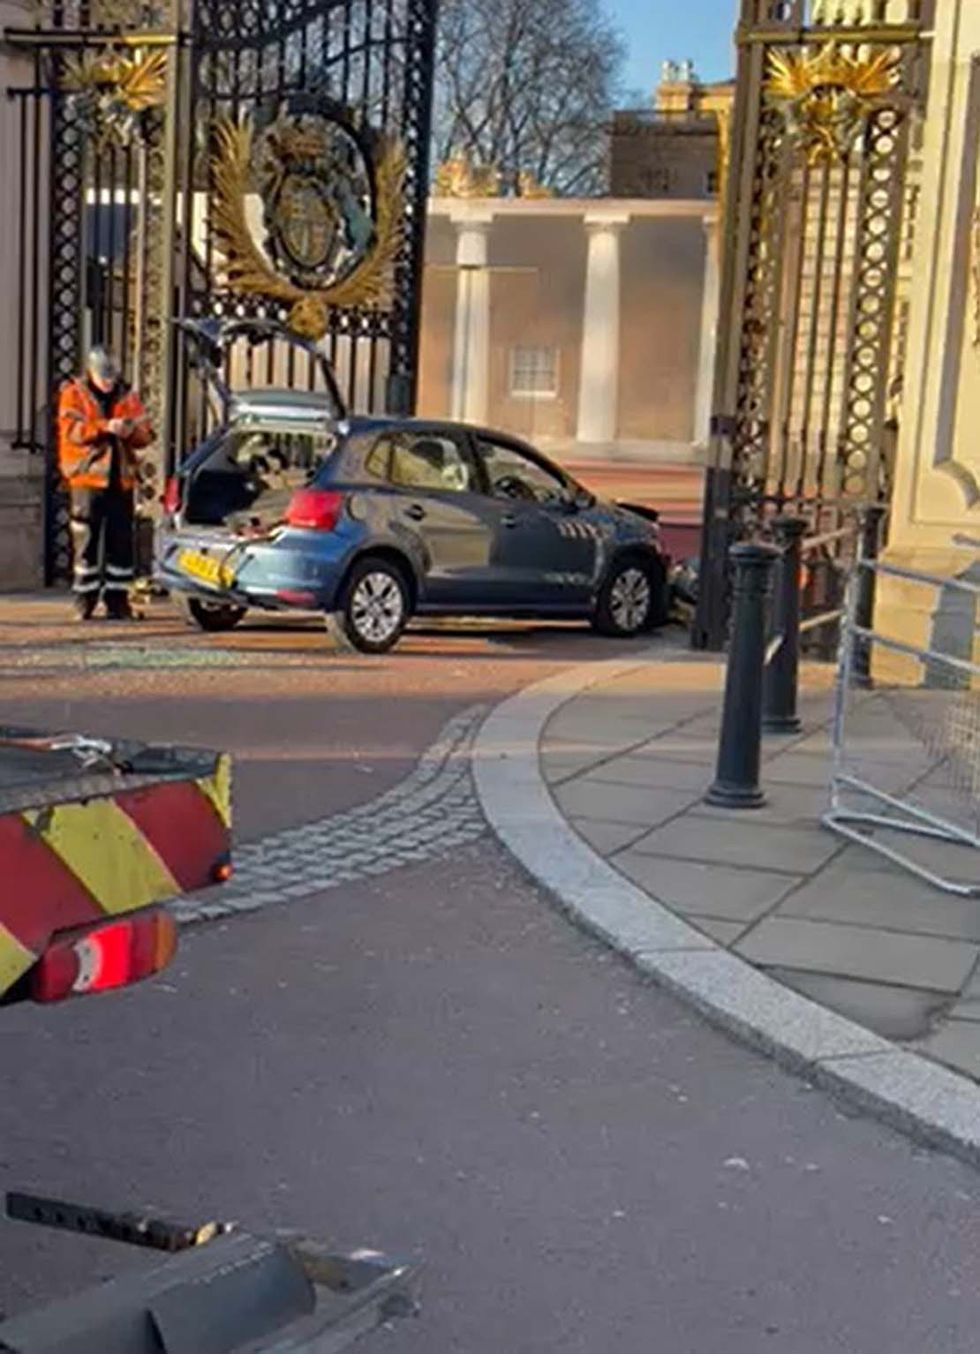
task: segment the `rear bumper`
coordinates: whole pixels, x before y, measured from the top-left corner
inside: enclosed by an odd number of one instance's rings
[[[156,580],[166,589],[212,601],[225,601],[233,605],[270,610],[305,610],[334,611],[338,603],[340,590],[356,545],[341,532],[327,533],[288,531],[272,541],[247,541],[230,548],[225,544],[219,552],[232,577],[225,586],[212,586],[190,576],[177,564],[182,550],[204,548],[210,553],[216,550],[215,542],[199,543],[191,535],[161,533],[154,568]]]

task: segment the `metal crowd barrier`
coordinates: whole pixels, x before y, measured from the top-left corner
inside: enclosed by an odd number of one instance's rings
[[[980,848],[980,664],[974,661],[980,584],[964,578],[941,577],[861,557],[852,577],[840,646],[833,729],[833,764],[830,808],[823,820],[834,832],[881,855],[944,892],[964,897],[980,897]],[[929,590],[938,601],[927,613],[933,618],[929,643],[923,647],[884,633],[861,615],[861,605],[883,576]],[[912,681],[876,681],[874,695],[867,694],[871,656],[876,649],[904,660]],[[961,536],[954,543],[979,550],[979,542]],[[882,745],[891,748],[891,762],[882,760]],[[952,872],[957,860],[963,867],[962,876]]]

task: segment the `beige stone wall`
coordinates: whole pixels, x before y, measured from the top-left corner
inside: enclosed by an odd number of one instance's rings
[[[695,416],[704,322],[702,310],[706,259],[704,216],[711,204],[676,204],[681,210],[659,213],[653,204],[642,204],[647,213],[629,211],[629,203],[556,203],[550,216],[546,204],[533,203],[525,213],[513,202],[491,221],[488,240],[490,286],[488,423],[549,446],[571,447],[577,432],[587,259],[586,213],[594,208],[622,210],[630,218],[619,234],[621,282],[617,441],[622,444],[674,444],[677,459],[687,459],[695,434]],[[450,204],[436,201],[431,208],[424,290],[419,411],[433,417],[451,417],[458,273],[454,268],[456,231],[449,220]],[[511,393],[511,353],[518,345],[556,349],[558,361],[558,391],[554,398],[529,398]]]
[[[622,300],[622,341],[620,363],[620,437],[629,440],[693,442],[706,244],[705,230],[700,220],[638,220],[629,227],[622,240],[623,293]]]
[[[575,437],[579,392],[579,370],[586,258],[586,238],[580,220],[539,218],[525,221],[511,218],[496,223],[491,239],[491,266],[501,268],[492,278],[491,298],[489,418],[493,424],[532,439],[536,437],[570,439]],[[556,348],[558,361],[558,393],[554,399],[534,399],[511,395],[511,351],[519,345]]]
[[[610,186],[613,196],[691,199],[711,198],[717,196],[718,138],[717,126],[712,118],[698,117],[689,121],[645,120],[628,113],[616,114],[611,141],[610,158]]]
[[[980,539],[980,236],[980,182],[977,150],[980,127],[980,6],[973,0],[936,0],[928,103],[921,149],[921,181],[908,302],[907,354],[897,451],[896,481],[886,558],[904,567],[950,577],[964,574],[980,557],[980,550],[957,549],[953,538],[961,532]],[[926,645],[941,627],[944,598],[886,579],[879,590],[878,625],[916,644]]]
[[[454,328],[457,282],[455,267],[455,230],[447,218],[430,217],[427,234],[425,270],[423,280],[423,306],[420,347],[418,411],[424,416],[433,417],[445,416],[450,406],[453,376]]]

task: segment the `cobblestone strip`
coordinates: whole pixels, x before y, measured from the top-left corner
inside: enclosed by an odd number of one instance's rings
[[[368,803],[321,820],[285,830],[236,849],[234,880],[224,887],[184,896],[170,905],[181,924],[210,920],[295,900],[416,863],[443,857],[476,840],[487,830],[472,781],[469,752],[486,708],[474,707],[452,719],[409,777]]]

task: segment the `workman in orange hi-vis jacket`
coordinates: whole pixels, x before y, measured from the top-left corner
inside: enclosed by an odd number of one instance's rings
[[[74,553],[73,586],[77,616],[82,620],[90,620],[102,595],[109,619],[127,620],[132,618],[129,593],[134,574],[134,490],[137,477],[138,453],[153,440],[153,429],[139,396],[125,383],[115,358],[101,345],[90,352],[84,374],[65,383],[60,390],[58,406],[58,448],[60,472],[70,491],[71,530]]]

